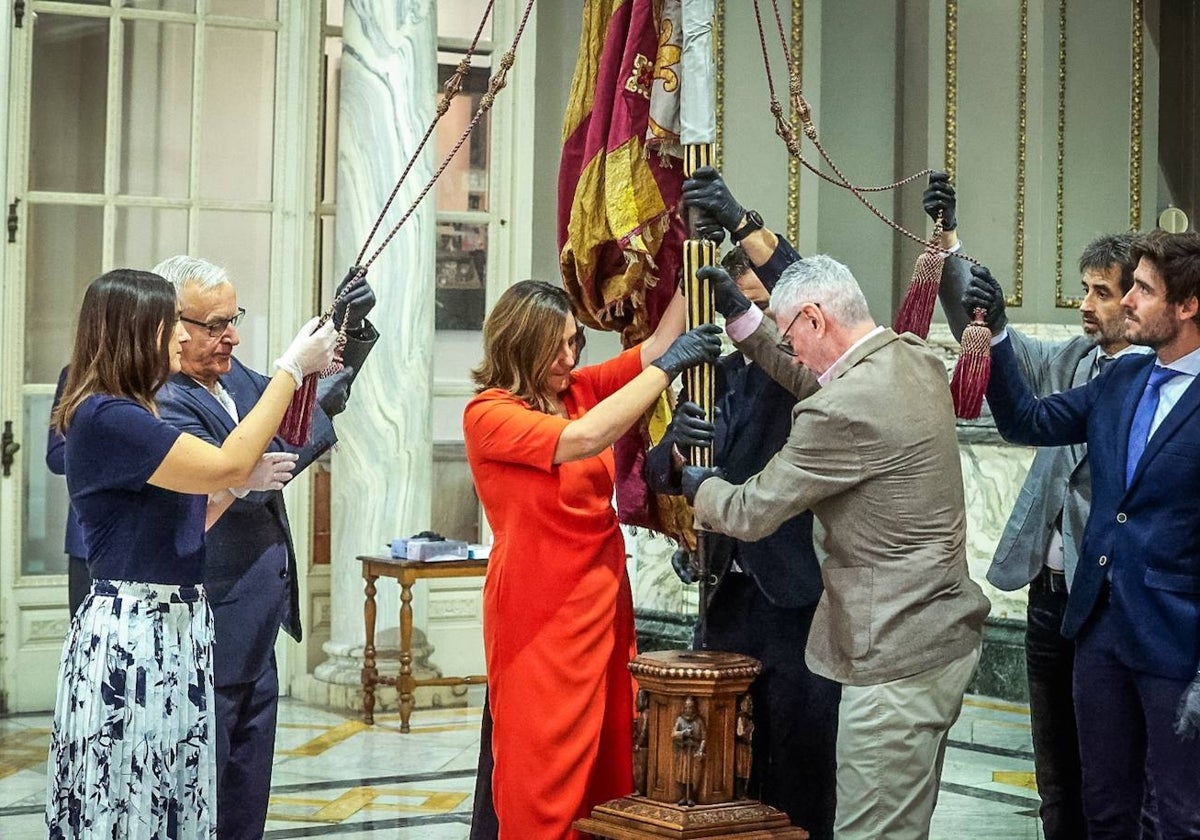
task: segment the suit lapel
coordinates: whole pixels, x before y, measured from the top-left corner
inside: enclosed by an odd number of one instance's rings
[[[220,378],[221,383],[234,402],[239,418],[243,418],[253,409],[259,398],[260,392],[248,374],[248,369],[234,358],[230,372]]]
[[[1077,363],[1071,383],[1072,388],[1085,386],[1090,379],[1093,368],[1100,349],[1096,346],[1082,357]],[[1066,475],[1072,476],[1086,458],[1086,444],[1075,444],[1067,447]]]
[[[1163,444],[1179,431],[1184,424],[1200,405],[1200,377],[1196,377],[1167,414],[1160,425],[1150,437],[1130,483],[1130,489],[1135,485],[1153,457],[1157,455]]]
[[[224,430],[227,435],[236,425],[225,409],[211,393],[202,385],[184,374],[173,374],[172,380],[186,396],[202,408],[215,419],[216,425]]]

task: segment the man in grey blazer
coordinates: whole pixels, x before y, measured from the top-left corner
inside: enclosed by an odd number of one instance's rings
[[[1085,444],[1038,449],[986,575],[998,589],[1012,591],[1029,584],[1025,648],[1035,769],[1045,840],[1080,840],[1086,833],[1081,796],[1081,768],[1072,687],[1075,644],[1062,636],[1061,626],[1090,504],[1091,482]],[[1086,384],[1116,357],[1151,349],[1132,345],[1125,338],[1125,314],[1120,300],[1132,285],[1131,234],[1115,234],[1095,238],[1080,256],[1083,335],[1060,341],[1039,339],[1007,326],[1022,375],[1038,397]],[[972,279],[967,262],[952,257],[945,262],[939,296],[954,337],[959,339],[976,305],[981,305],[994,335],[1007,327],[1003,298]],[[933,173],[924,197],[924,209],[932,217],[943,214],[943,247],[958,249],[955,190],[945,173]]]
[[[779,332],[754,308],[726,323],[730,337],[765,371],[799,397],[788,442],[760,473],[735,486],[710,469],[685,466],[679,488],[694,501],[699,526],[747,541],[761,540],[799,512],[811,510],[824,527],[827,557],[821,570],[825,588],[816,610],[805,653],[810,670],[843,684],[837,739],[837,801],[834,836],[840,840],[926,838],[936,798],[948,731],[960,712],[963,694],[979,658],[982,626],[990,605],[966,567],[964,496],[953,410],[944,364],[921,340],[875,325],[859,285],[845,266],[822,254],[790,265],[772,294],[771,305]],[[733,283],[720,269],[707,269],[720,299]]]

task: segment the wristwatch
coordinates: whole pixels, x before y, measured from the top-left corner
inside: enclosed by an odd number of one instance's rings
[[[748,210],[745,214],[745,218],[741,226],[735,231],[731,231],[730,238],[733,243],[739,243],[750,234],[763,228],[764,222],[760,214],[754,210]]]

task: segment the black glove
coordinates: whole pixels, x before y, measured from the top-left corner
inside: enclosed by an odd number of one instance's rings
[[[337,300],[332,316],[334,324],[340,329],[345,319],[348,330],[352,331],[362,328],[364,320],[376,303],[375,295],[365,278],[343,298]],[[352,266],[335,291],[335,299],[341,294],[343,290],[361,270],[359,266]]]
[[[932,172],[929,176],[929,182],[923,196],[923,206],[926,213],[935,221],[940,211],[943,221],[943,231],[953,231],[957,227],[956,212],[956,195],[955,190],[948,174],[944,172]]]
[[[706,419],[704,410],[694,402],[684,401],[677,406],[663,439],[683,451],[692,447],[711,448],[715,433],[715,426]]]
[[[341,371],[331,376],[319,379],[317,385],[317,401],[321,408],[327,416],[332,418],[345,410],[350,392],[350,387],[354,377],[354,369],[350,367],[344,367]]]
[[[681,548],[672,553],[671,562],[672,568],[681,582],[687,585],[695,584],[699,578],[699,570],[694,554],[686,549]]]
[[[689,503],[694,503],[696,493],[703,482],[713,477],[724,478],[724,472],[718,467],[683,466],[681,484],[682,493]]]
[[[704,324],[678,337],[658,359],[650,363],[662,370],[672,379],[685,370],[706,362],[715,362],[721,355],[720,327],[714,324]]]
[[[974,309],[979,308],[985,309],[985,322],[994,335],[1004,329],[1007,323],[1004,294],[1002,287],[987,268],[982,266],[972,266],[970,272],[972,276],[962,297],[962,304],[970,320],[974,320]]]
[[[700,279],[708,282],[712,286],[716,308],[727,320],[735,318],[743,314],[751,308],[752,303],[741,291],[734,280],[722,266],[709,265],[699,269],[696,276]]]
[[[691,230],[692,238],[698,238],[708,240],[719,246],[725,239],[725,228],[706,212],[696,209],[691,224]]]
[[[742,222],[746,211],[735,199],[715,168],[706,166],[698,169],[683,184],[682,196],[685,206],[701,209],[710,217],[732,233]]]
[[[1179,704],[1174,730],[1176,735],[1182,740],[1187,741],[1193,740],[1200,735],[1200,672],[1184,691]]]

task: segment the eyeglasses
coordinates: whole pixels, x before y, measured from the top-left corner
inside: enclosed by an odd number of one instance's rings
[[[227,319],[220,319],[204,322],[184,317],[180,315],[179,320],[183,322],[197,326],[205,330],[208,336],[212,338],[221,337],[230,326],[238,327],[247,311],[239,306],[235,315]]]
[[[781,340],[776,345],[777,349],[790,357],[796,357],[796,353],[790,341],[789,335],[791,330],[803,313],[803,306],[806,305],[802,303],[796,314],[788,325],[783,331]],[[812,301],[812,305],[820,309],[820,304]]]

